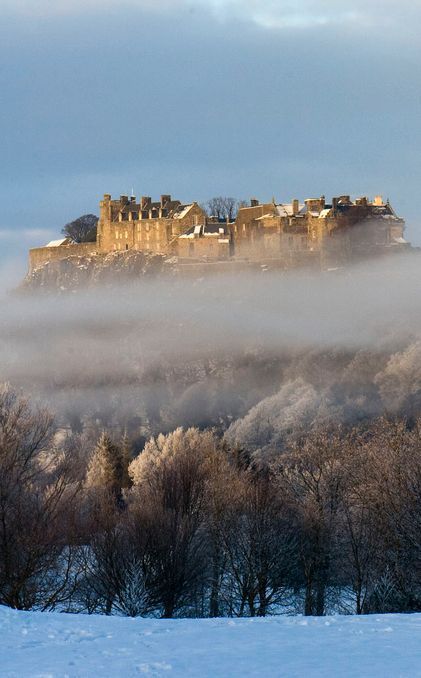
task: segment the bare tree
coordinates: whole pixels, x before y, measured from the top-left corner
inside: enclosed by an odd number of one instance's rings
[[[280,606],[285,602],[287,591],[292,584],[296,558],[296,543],[293,519],[288,506],[284,503],[268,470],[252,471],[239,472],[236,483],[230,482],[230,503],[227,507],[221,527],[227,558],[225,580],[231,603],[231,612],[242,617],[246,612],[251,616],[266,616],[274,605]]]
[[[207,204],[207,209],[210,216],[214,216],[220,221],[234,221],[239,207],[241,204],[237,199],[230,197],[217,196],[209,200]]]
[[[305,615],[325,615],[327,589],[334,581],[336,560],[338,556],[338,531],[344,493],[349,481],[350,467],[345,461],[344,448],[341,435],[320,429],[292,446],[290,453],[282,457],[277,468],[279,487],[281,493],[289,503],[298,520],[299,554],[305,588]]]
[[[75,508],[74,500],[79,485],[73,483],[65,458],[51,445],[54,426],[52,417],[44,410],[33,410],[26,399],[20,396],[7,385],[0,387],[0,603],[19,609],[35,608],[50,609],[69,598],[76,574],[74,568],[72,544]]]

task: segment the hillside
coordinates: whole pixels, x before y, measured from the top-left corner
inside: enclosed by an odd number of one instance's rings
[[[285,617],[260,619],[160,620],[20,612],[0,607],[0,629],[2,640],[2,664],[0,672],[3,678],[48,677],[131,676],[184,676],[219,677],[254,676],[276,677],[375,676],[421,676],[419,653],[421,630],[421,615],[393,615],[358,617],[333,617],[319,618]]]
[[[107,254],[95,254],[84,256],[67,256],[62,259],[50,261],[36,268],[28,274],[20,287],[20,291],[30,291],[35,292],[52,291],[65,292],[87,287],[94,287],[98,285],[123,283],[129,280],[138,280],[143,277],[151,277],[173,271],[175,259],[161,255],[144,252],[130,251],[132,252],[114,252]]]

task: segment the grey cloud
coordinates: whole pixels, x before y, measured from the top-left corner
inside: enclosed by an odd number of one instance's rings
[[[392,51],[381,30],[361,29],[354,33],[328,26],[312,30],[311,39],[294,30],[280,34],[259,28],[250,19],[257,10],[272,16],[304,11],[323,15],[333,8],[338,15],[347,10],[345,3],[307,3],[243,2],[229,3],[181,2],[154,3],[112,4],[104,11],[96,3],[72,3],[74,14],[54,15],[50,3],[20,3],[36,13],[26,20],[11,2],[0,27],[0,86],[2,91],[0,193],[3,226],[20,229],[37,228],[59,232],[64,223],[86,212],[97,212],[99,199],[105,191],[117,194],[129,191],[151,195],[169,192],[184,200],[206,200],[214,194],[228,193],[241,198],[251,197],[287,199],[321,193],[385,194],[409,222],[409,238],[417,240],[418,207],[414,198],[418,186],[419,152],[417,141],[421,133],[419,47],[411,41]],[[393,12],[393,6],[368,1],[364,6],[373,16],[380,7]],[[399,5],[404,20],[420,10],[417,2],[411,10],[406,3]],[[394,43],[404,35],[396,22]],[[34,11],[44,7],[45,16]]]
[[[409,29],[412,24],[411,20],[419,16],[421,5],[420,0],[404,0],[398,4],[393,0],[354,0],[352,6],[344,0],[113,0],[57,0],[53,2],[45,0],[3,0],[5,10],[24,16],[59,16],[117,9],[124,12],[129,9],[139,10],[155,14],[172,14],[180,9],[192,12],[203,10],[208,11],[221,20],[240,19],[252,21],[263,27],[277,29],[293,29],[342,23],[359,30],[365,28],[392,29],[406,24]]]

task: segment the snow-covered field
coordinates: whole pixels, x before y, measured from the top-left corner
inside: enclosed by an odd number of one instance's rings
[[[421,615],[394,615],[359,617],[336,617],[305,619],[301,617],[284,617],[263,619],[173,620],[156,620],[40,613],[23,613],[0,607],[0,677],[75,677],[94,676],[98,678],[117,676],[186,676],[211,677],[259,676],[263,678],[274,676],[343,676],[384,678],[388,676],[421,676]]]

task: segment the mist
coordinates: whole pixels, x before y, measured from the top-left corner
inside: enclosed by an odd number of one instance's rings
[[[295,429],[329,419],[351,423],[392,411],[411,417],[421,403],[421,274],[418,255],[412,254],[365,264],[351,269],[318,274],[307,272],[283,273],[261,272],[190,279],[169,276],[58,294],[3,294],[0,303],[0,377],[49,407],[61,425],[81,432],[88,421],[95,421],[99,427],[128,431],[135,437],[146,437],[181,426],[217,427],[233,443],[259,453],[275,449]],[[3,268],[1,284],[7,288],[11,269]]]

